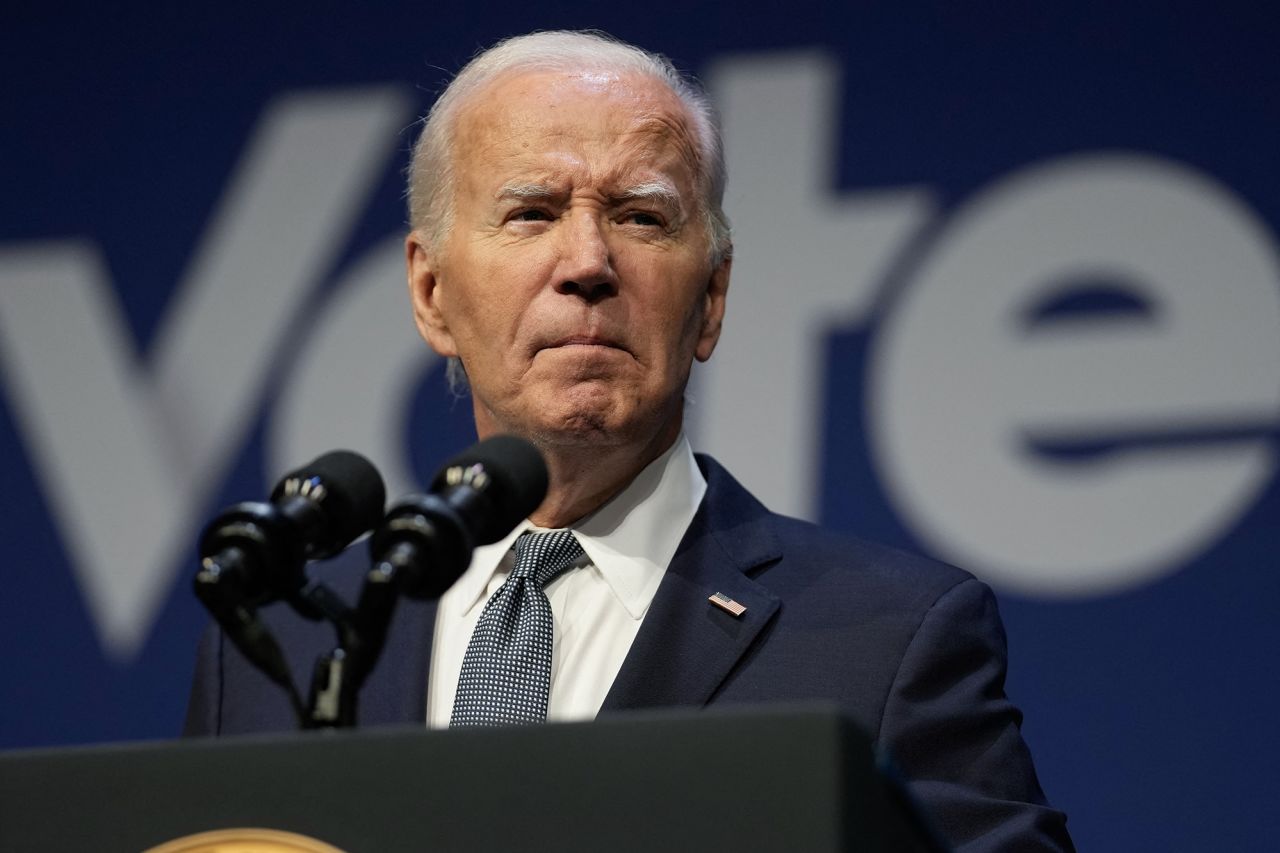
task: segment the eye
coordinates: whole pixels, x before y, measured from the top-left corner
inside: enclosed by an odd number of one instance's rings
[[[644,211],[631,211],[624,215],[623,220],[628,223],[648,227],[663,227],[663,221],[655,214]]]
[[[526,209],[515,212],[510,218],[514,221],[534,222],[535,221],[550,221],[551,217],[547,211],[540,209]]]

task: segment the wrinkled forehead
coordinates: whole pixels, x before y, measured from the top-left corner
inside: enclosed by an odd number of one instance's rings
[[[653,169],[670,172],[670,177],[693,188],[699,173],[699,159],[688,108],[664,82],[647,74],[604,71],[524,70],[506,73],[473,92],[459,108],[454,126],[455,171],[476,191],[478,183],[505,182],[511,169],[551,164],[558,155],[567,161],[607,159],[615,168]]]

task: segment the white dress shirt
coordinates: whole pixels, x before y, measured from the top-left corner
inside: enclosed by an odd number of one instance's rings
[[[688,439],[682,434],[668,451],[654,461],[608,503],[571,527],[584,553],[574,568],[563,573],[544,588],[554,615],[553,651],[548,720],[594,719],[610,689],[669,564],[705,493],[706,482],[696,464]],[[428,683],[427,724],[435,728],[448,727],[464,654],[485,603],[504,582],[514,563],[513,544],[521,532],[544,530],[526,521],[498,543],[477,548],[468,569],[438,602]]]

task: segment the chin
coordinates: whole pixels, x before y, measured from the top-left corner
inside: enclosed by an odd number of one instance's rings
[[[536,441],[550,446],[615,446],[634,439],[637,426],[635,412],[626,399],[612,389],[589,383],[562,390],[558,393],[544,396],[537,405],[527,410],[530,416],[526,421],[532,426]]]
[[[630,431],[607,409],[591,407],[575,407],[538,425],[538,438],[549,446],[612,446],[624,443],[629,439]]]
[[[505,431],[519,434],[544,447],[607,447],[642,442],[661,426],[659,413],[637,405],[639,394],[632,388],[620,388],[611,383],[589,381],[536,388],[536,393],[525,393],[495,419],[506,427]]]

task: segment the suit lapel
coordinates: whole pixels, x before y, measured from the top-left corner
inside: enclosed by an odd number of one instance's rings
[[[704,500],[664,577],[628,655],[602,707],[601,713],[635,708],[705,705],[781,606],[777,597],[747,574],[781,556],[779,546],[769,527],[769,513],[718,465],[707,457],[698,457],[709,487]],[[718,591],[747,608],[737,618],[707,600]]]

